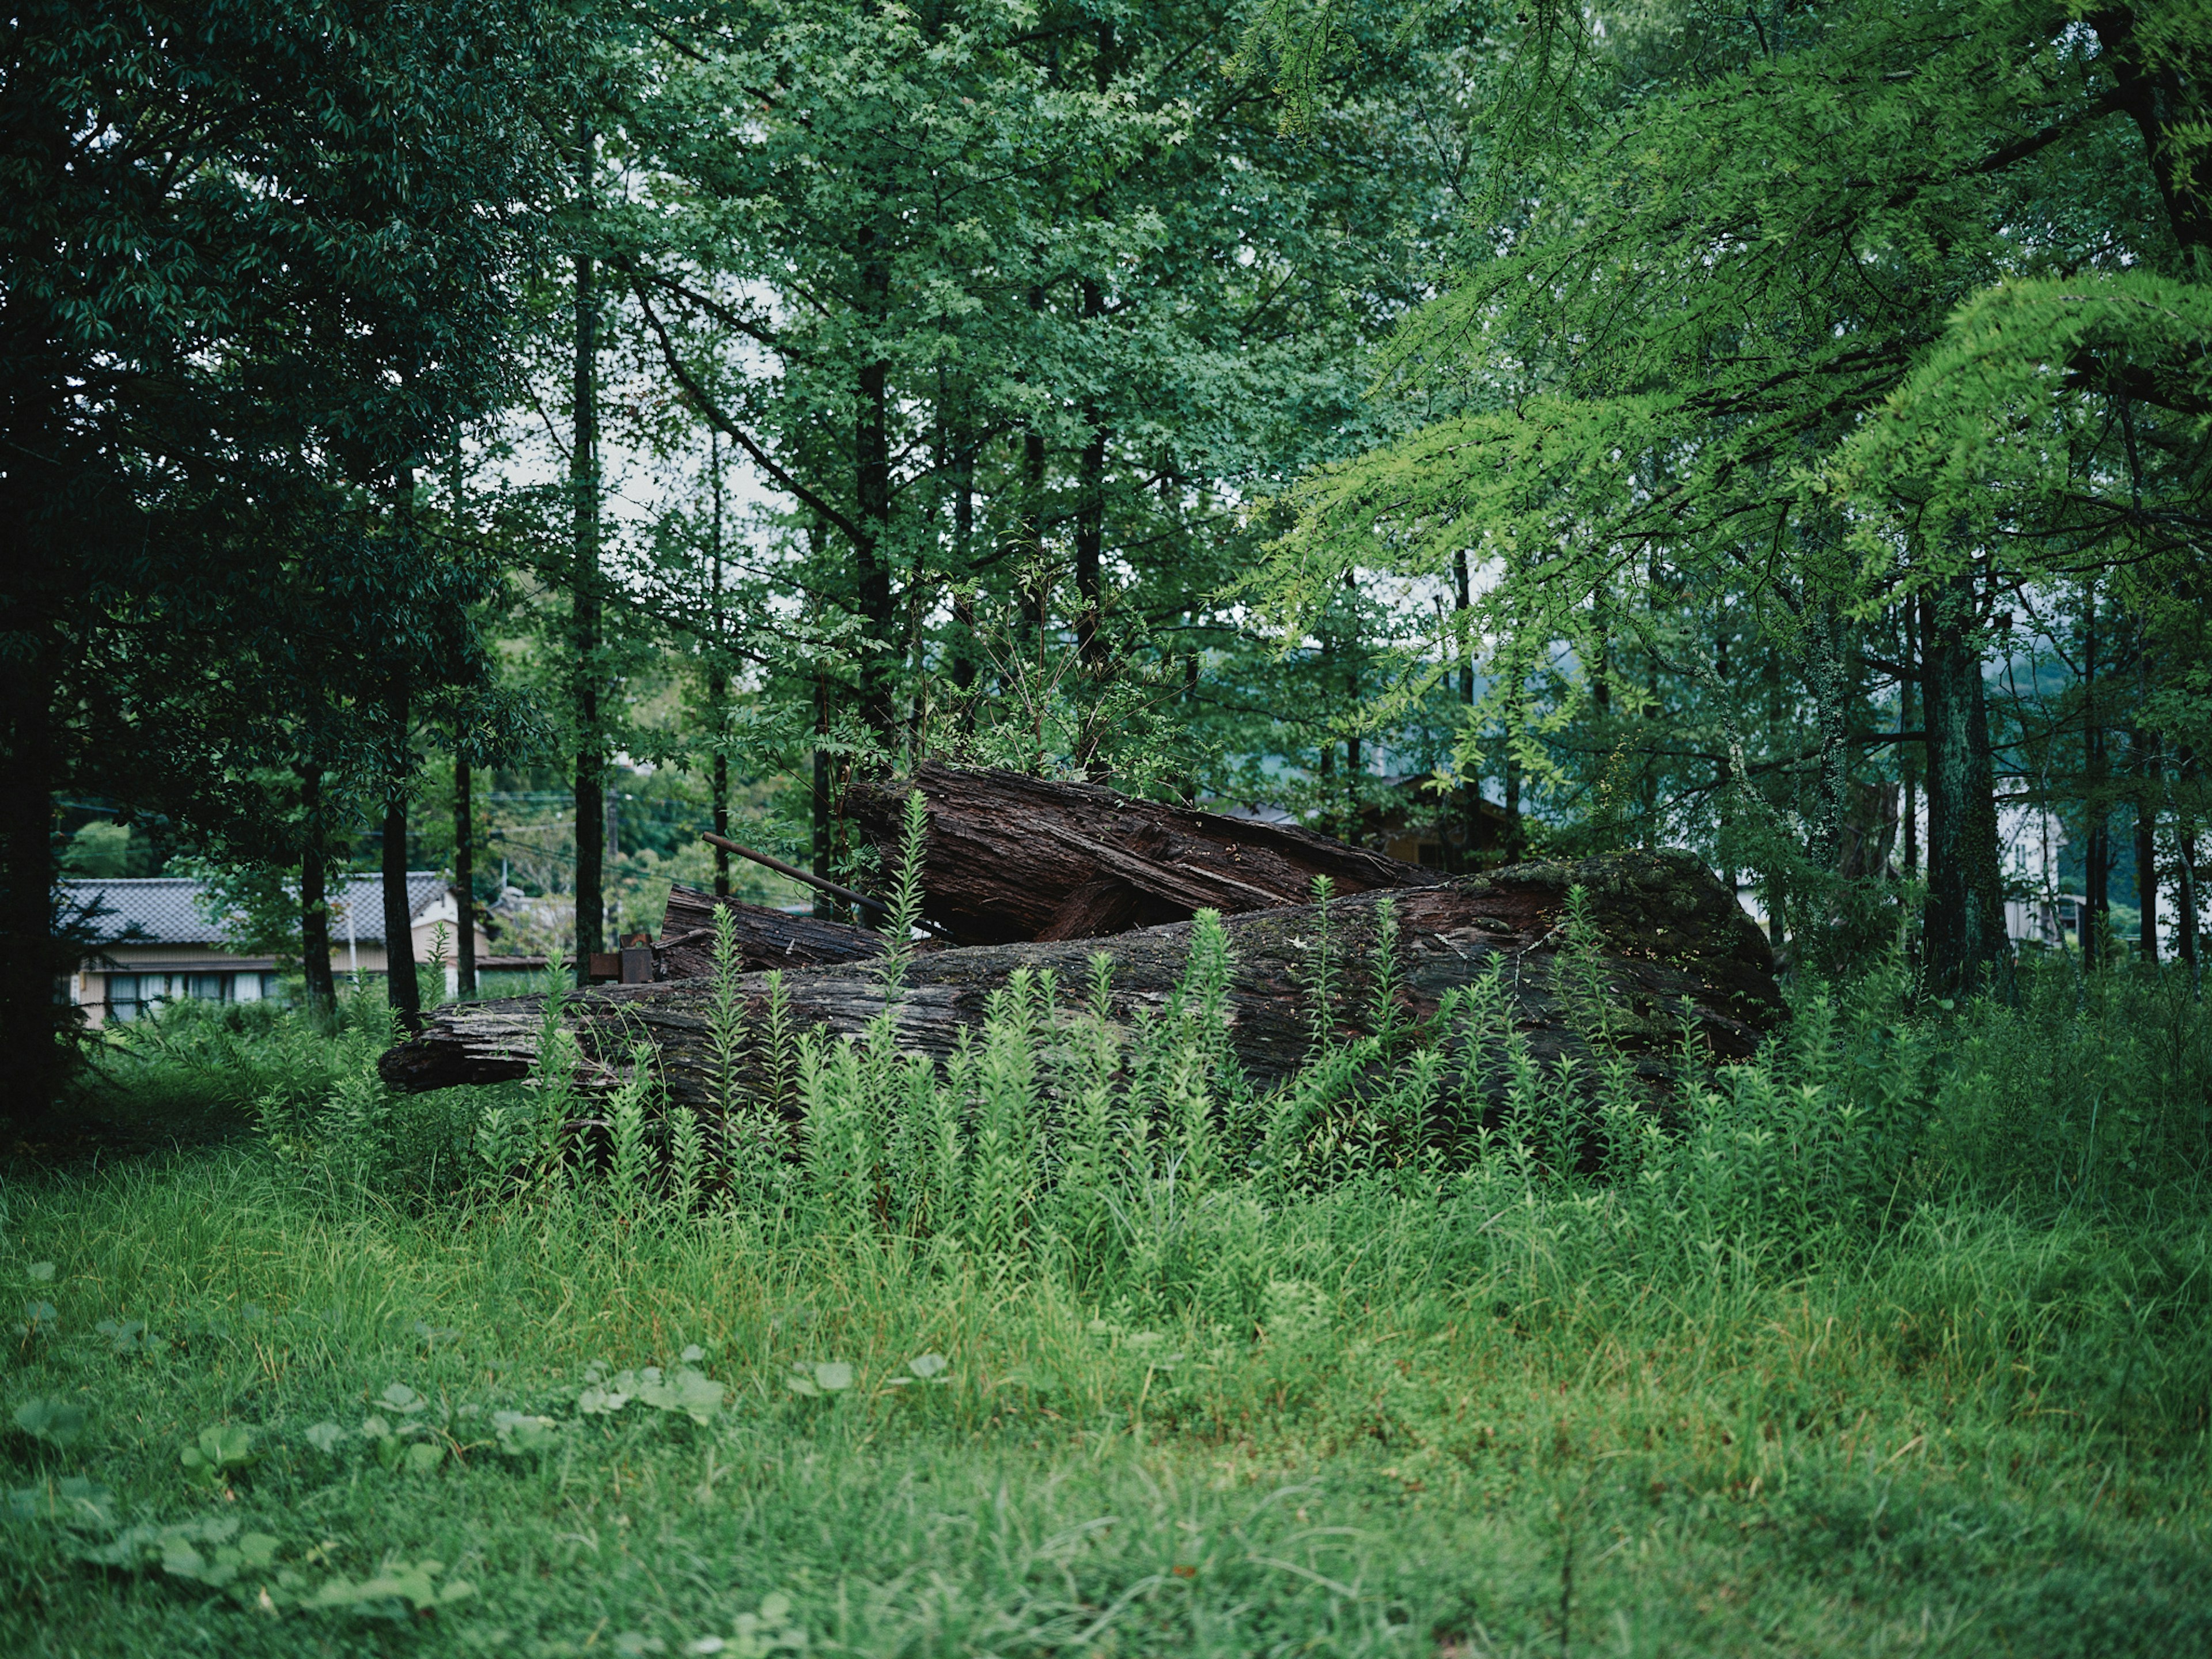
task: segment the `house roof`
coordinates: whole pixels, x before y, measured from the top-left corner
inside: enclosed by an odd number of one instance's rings
[[[199,902],[206,884],[194,878],[165,877],[145,878],[95,878],[65,881],[60,885],[70,908],[96,902],[103,911],[91,921],[98,942],[216,945],[225,942],[223,925],[210,919]],[[378,873],[340,878],[330,893],[331,928],[333,942],[346,939],[349,907],[354,919],[354,938],[367,943],[383,940],[383,878]],[[417,920],[445,895],[446,883],[438,872],[410,871],[406,878],[410,920]]]

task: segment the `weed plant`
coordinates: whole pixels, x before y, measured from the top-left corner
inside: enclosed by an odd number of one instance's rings
[[[1533,1060],[1493,977],[1413,1019],[1390,954],[1310,970],[1310,1063],[1282,1090],[1255,1091],[1227,1043],[1227,936],[1201,917],[1178,992],[1120,1021],[1103,958],[1078,986],[1021,975],[941,1066],[899,1051],[902,952],[885,960],[886,1010],[850,1042],[795,1030],[782,997],[748,1022],[727,945],[712,1025],[722,1086],[706,1114],[667,1109],[645,1054],[592,1091],[552,1012],[540,1076],[432,1108],[389,1099],[374,1084],[374,1023],[311,1039],[280,1018],[238,1044],[261,1131],[250,1143],[11,1183],[0,1195],[0,1275],[21,1287],[9,1379],[3,1645],[11,1651],[1021,1654],[2166,1653],[2212,1649],[2212,1228],[2205,1222],[2209,1021],[2171,975],[2116,972],[2081,988],[2031,971],[2019,1006],[1917,1012],[1896,966],[1797,994],[1791,1024],[1750,1063],[1714,1067],[1688,1045],[1663,1114],[1637,1093],[1572,926],[1565,981],[1594,1058],[1563,1073]]]

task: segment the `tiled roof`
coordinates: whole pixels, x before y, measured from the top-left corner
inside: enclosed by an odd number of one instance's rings
[[[73,911],[81,904],[95,901],[104,910],[92,923],[100,943],[131,942],[214,945],[224,942],[224,927],[209,918],[198,902],[205,884],[197,878],[165,877],[147,878],[90,878],[61,883],[65,904]],[[384,933],[381,875],[368,874],[340,878],[330,892],[331,930],[334,943],[347,939],[348,906],[353,907],[355,938],[362,942],[381,942]],[[410,919],[417,919],[442,896],[446,884],[437,872],[409,872],[407,880]]]

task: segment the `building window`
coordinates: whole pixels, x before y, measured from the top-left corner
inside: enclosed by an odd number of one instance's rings
[[[126,1022],[136,1020],[143,1012],[142,985],[145,979],[160,977],[133,975],[112,974],[106,976],[106,994],[109,1017],[118,1021]]]

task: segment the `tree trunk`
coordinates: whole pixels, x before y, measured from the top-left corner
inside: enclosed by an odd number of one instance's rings
[[[712,507],[709,584],[708,699],[714,745],[710,781],[710,811],[713,833],[726,839],[729,836],[728,716],[727,713],[728,678],[723,659],[725,625],[724,613],[723,480],[719,454],[719,431],[710,427],[710,479]],[[726,848],[714,847],[714,893],[720,898],[730,894],[730,855]]]
[[[0,1092],[4,1116],[21,1133],[36,1133],[46,1125],[64,1078],[67,1056],[58,1036],[65,1006],[55,997],[57,976],[75,970],[74,949],[55,932],[54,797],[60,769],[52,706],[54,654],[48,633],[10,605],[34,643],[29,651],[0,653],[0,744],[5,744],[5,776],[0,778],[0,1050],[8,1056]]]
[[[2134,757],[2137,776],[2134,850],[2138,900],[2140,908],[2139,947],[2142,962],[2154,966],[2158,960],[2158,891],[2156,831],[2162,781],[2162,765],[2159,733],[2138,725],[2134,733]]]
[[[1571,884],[1592,894],[1613,1028],[1646,1090],[1656,1093],[1668,1079],[1686,1012],[1717,1057],[1743,1058],[1785,1017],[1765,941],[1704,866],[1686,853],[1635,853],[1567,864],[1526,865],[1395,896],[1401,978],[1409,1012],[1425,1018],[1445,994],[1496,969],[1512,1006],[1512,1019],[1540,1061],[1587,1056],[1589,1017],[1554,970],[1565,947],[1565,908]],[[1184,974],[1193,925],[1180,923],[1108,939],[950,949],[915,958],[896,1008],[900,1047],[940,1061],[986,1018],[989,999],[1018,969],[1052,973],[1063,998],[1079,994],[1094,956],[1111,963],[1113,1018],[1125,1024],[1163,1007]],[[1226,919],[1233,967],[1228,1003],[1231,1044],[1250,1079],[1263,1089],[1285,1081],[1307,1057],[1308,995],[1324,919],[1304,905]],[[711,1111],[717,1095],[709,1034],[713,982],[696,979],[594,990],[569,999],[563,1013],[584,1054],[583,1087],[611,1086],[641,1036],[653,1044],[670,1101]],[[531,1070],[544,1013],[542,997],[444,1007],[422,1037],[386,1052],[379,1070],[393,1087],[411,1091],[521,1079]],[[796,1022],[843,1036],[860,1032],[886,1006],[879,964],[865,962],[787,972],[782,981]],[[1370,1001],[1363,971],[1375,945],[1379,893],[1334,901],[1326,918],[1331,951],[1345,988],[1334,1014],[1340,1031],[1359,1033]],[[764,975],[740,981],[750,1030],[757,1032],[769,992]]]
[[[2103,965],[2109,933],[2109,884],[2111,860],[2107,754],[2100,700],[2100,636],[2096,596],[2093,586],[2086,595],[2085,672],[2083,684],[2085,804],[2087,820],[2085,866],[2085,908],[2081,942],[2085,969]]]
[[[1464,870],[1474,868],[1483,835],[1481,781],[1479,774],[1468,783],[1464,820],[1465,853],[1460,866]],[[1473,740],[1472,715],[1476,702],[1476,678],[1473,642],[1463,633],[1454,643],[1460,654],[1458,687],[1461,702],[1470,722],[1469,740]],[[1464,630],[1471,607],[1471,578],[1467,550],[1462,547],[1454,553],[1454,571],[1456,587],[1455,608]]]
[[[410,908],[408,890],[408,776],[396,768],[386,780],[386,799],[381,851],[382,889],[382,921],[386,952],[388,1001],[409,1031],[418,1030],[421,1024],[421,1000],[412,951]],[[408,703],[404,684],[395,681],[386,709],[395,729],[395,750],[404,746],[408,727]]]
[[[1098,636],[1103,602],[1101,570],[1104,535],[1104,474],[1108,434],[1096,410],[1085,410],[1091,431],[1080,459],[1074,545],[1078,608],[1075,624],[1079,659],[1085,667],[1095,667],[1103,659],[1104,648]],[[1082,317],[1090,321],[1103,318],[1106,308],[1100,283],[1086,277],[1081,283]],[[1099,90],[1103,94],[1110,57],[1110,24],[1103,26],[1098,61]],[[1093,781],[1103,781],[1103,770],[1092,771]]]
[[[1827,603],[1816,607],[1810,621],[1813,639],[1807,653],[1807,677],[1812,696],[1820,745],[1818,806],[1809,851],[1811,862],[1822,872],[1838,872],[1844,853],[1845,824],[1850,806],[1849,720],[1850,684],[1846,667],[1843,617],[1838,605]]]
[[[1918,874],[1920,865],[1918,783],[1919,769],[1911,741],[1900,744],[1899,762],[1902,781],[1901,826],[1903,837],[1903,868],[1908,880]],[[1921,730],[1917,723],[1920,716],[1917,696],[1921,679],[1917,655],[1917,605],[1908,603],[1905,608],[1905,659],[1906,672],[1900,680],[1900,731]]]
[[[2006,958],[1991,751],[1972,576],[1964,574],[1922,594],[1923,689],[1928,753],[1928,891],[1924,927],[1926,975],[1938,996],[1960,997],[1990,987]]]
[[[2181,755],[2182,799],[2177,809],[2174,835],[2179,869],[2180,908],[2178,949],[2190,979],[2192,996],[2201,995],[2202,966],[2200,958],[2199,916],[2196,855],[2197,831],[2194,806],[2198,769],[2193,751],[2184,749]]]
[[[889,362],[874,358],[860,368],[854,444],[856,520],[861,533],[854,543],[860,605],[868,641],[878,648],[864,653],[860,664],[861,716],[887,753],[896,753],[892,671],[895,615],[887,550],[891,502]],[[889,266],[869,255],[873,236],[864,238],[861,280],[866,313],[878,319],[889,317],[890,276]]]
[[[1100,787],[1051,782],[1007,771],[957,769],[927,761],[908,778],[854,786],[851,808],[888,868],[896,867],[906,794],[919,787],[928,801],[930,825],[923,876],[925,915],[970,944],[1093,938],[1188,919],[1201,908],[1232,914],[1297,903],[1310,897],[1315,876],[1328,875],[1339,894],[1437,884],[1443,875],[1293,827],[1267,824],[1139,799]]]
[[[830,872],[834,853],[833,795],[828,740],[831,727],[830,683],[826,671],[817,671],[816,720],[817,744],[811,754],[811,842],[812,869],[818,875]],[[835,901],[817,890],[812,900],[813,915],[821,919],[833,919],[836,915]]]
[[[597,459],[596,278],[594,257],[586,250],[574,258],[574,433],[569,478],[574,496],[574,550],[572,580],[574,721],[577,738],[574,778],[575,862],[574,968],[579,985],[589,985],[592,956],[603,949],[605,780],[605,759],[600,728],[599,678],[601,638],[599,476]],[[578,153],[578,195],[589,212],[593,197],[594,140],[587,126],[581,132]]]
[[[1359,781],[1362,771],[1362,743],[1358,725],[1363,690],[1359,618],[1356,599],[1347,603],[1346,612],[1350,631],[1346,653],[1346,684],[1350,726],[1346,739],[1346,813],[1343,829],[1346,841],[1354,841],[1360,832]],[[1348,594],[1357,594],[1356,571],[1347,568],[1342,580]]]
[[[327,884],[326,833],[321,767],[311,766],[301,770],[303,824],[301,887],[304,993],[310,1018],[326,1025],[335,1016],[336,997],[331,958]]]
[[[462,998],[473,998],[477,991],[474,918],[473,862],[475,836],[472,792],[472,769],[465,745],[465,734],[456,730],[453,805],[454,856],[454,892],[457,910],[456,994]]]

